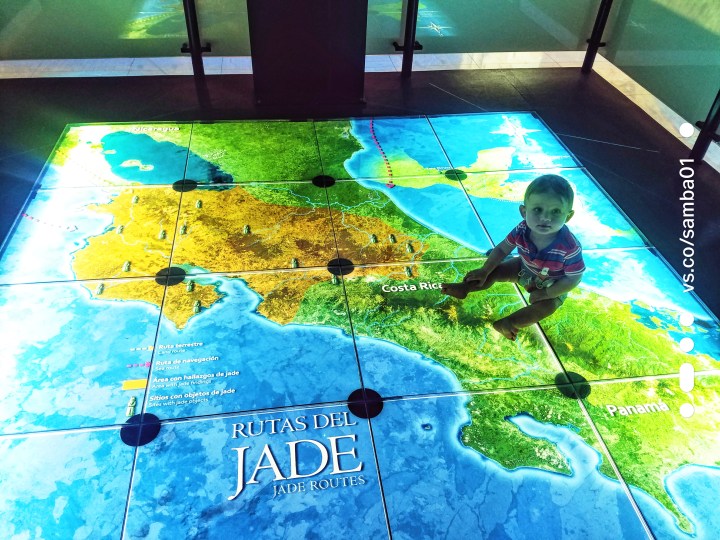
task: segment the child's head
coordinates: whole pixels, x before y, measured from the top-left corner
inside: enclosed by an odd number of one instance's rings
[[[555,235],[574,214],[572,209],[574,198],[573,189],[567,180],[557,175],[548,174],[539,177],[532,181],[526,190],[523,203],[520,207],[520,211],[530,230],[537,234],[546,235]]]
[[[571,185],[566,179],[558,175],[550,174],[546,174],[536,178],[530,183],[526,189],[524,197],[524,204],[527,205],[528,198],[532,195],[538,193],[558,195],[566,205],[568,212],[572,211],[574,199],[574,193]]]

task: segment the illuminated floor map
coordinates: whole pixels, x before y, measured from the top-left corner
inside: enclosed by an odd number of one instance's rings
[[[716,320],[536,116],[516,113],[312,122],[254,122],[75,125],[67,127],[0,256],[0,326],[2,333],[0,415],[0,538],[391,538],[568,538],[718,538],[720,478],[720,339]],[[526,304],[525,296],[512,284],[499,284],[462,301],[442,295],[438,284],[462,279],[520,220],[518,206],[530,180],[549,171],[565,176],[576,188],[575,215],[568,225],[583,243],[588,272],[557,313],[509,341],[491,328],[492,321]],[[680,366],[694,367],[694,387],[680,386]]]

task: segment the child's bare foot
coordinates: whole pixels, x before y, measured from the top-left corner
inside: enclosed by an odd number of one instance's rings
[[[466,298],[470,289],[466,283],[441,283],[441,292],[447,295],[460,299]]]
[[[506,338],[514,341],[516,339],[518,331],[507,318],[503,318],[498,320],[493,323],[493,328],[500,333]]]

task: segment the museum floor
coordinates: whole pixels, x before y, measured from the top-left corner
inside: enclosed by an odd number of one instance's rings
[[[208,105],[198,107],[195,80],[187,76],[0,79],[0,182],[4,191],[0,237],[9,239],[0,255],[0,324],[2,335],[0,425],[2,538],[336,538],[341,534],[364,538],[712,538],[720,523],[711,502],[720,487],[719,293],[711,266],[720,236],[720,173],[704,163],[692,165],[694,226],[682,222],[686,147],[600,76],[559,68],[416,72],[404,83],[397,73],[366,73],[366,104],[256,105],[249,74],[207,76]],[[517,209],[528,181],[548,171],[566,176],[576,189],[578,214],[568,224],[582,241],[590,271],[559,312],[510,341],[491,329],[491,321],[527,303],[519,288],[505,284],[461,301],[439,294],[438,283],[462,279],[520,218]],[[695,232],[692,256],[680,239],[690,227]],[[688,258],[694,263],[693,282],[686,276]]]

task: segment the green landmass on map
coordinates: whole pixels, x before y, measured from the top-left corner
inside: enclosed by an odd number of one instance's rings
[[[68,129],[56,146],[48,162],[59,167],[65,164],[72,154],[73,150],[79,146],[79,134],[74,129]]]
[[[521,335],[516,342],[509,341],[492,329],[491,322],[503,314],[521,308],[521,299],[510,284],[499,284],[491,290],[469,296],[466,301],[460,302],[445,296],[437,288],[441,282],[458,280],[468,271],[481,265],[483,260],[459,263],[431,263],[356,269],[343,278],[355,335],[366,336],[395,343],[407,349],[418,352],[450,369],[465,388],[469,390],[551,384],[560,370],[536,329],[531,329]],[[340,306],[322,304],[328,297],[319,286],[308,291],[294,322],[315,325],[315,313],[322,313],[327,320],[327,312],[336,312]],[[395,292],[383,292],[383,286],[417,288]]]
[[[318,151],[313,122],[266,121],[264,122],[235,122],[203,124],[199,123],[194,125],[190,148],[192,153],[217,166],[226,173],[232,176],[235,182],[312,180],[316,176],[324,174]]]
[[[354,234],[355,224],[347,221],[352,216],[368,218],[374,223],[386,223],[395,233],[395,242],[391,242],[385,231],[366,229],[367,241],[366,250],[370,250],[374,247],[385,252],[384,256],[375,258],[368,256],[362,257],[370,262],[387,262],[404,260],[475,257],[478,253],[436,233],[411,218],[403,212],[381,191],[370,190],[353,181],[337,183],[328,190],[330,207],[339,218],[335,228],[338,235],[338,247],[342,250],[349,241],[349,236]],[[369,245],[372,233],[377,237],[376,246]],[[408,241],[412,251],[408,253]],[[415,252],[418,256],[412,257]]]
[[[585,289],[581,285],[571,293],[570,299],[551,317],[540,322],[548,338],[567,370],[576,372],[589,380],[594,380],[677,373],[679,366],[691,359],[697,370],[717,368],[717,362],[706,354],[696,353],[690,357],[680,349],[676,341],[667,331],[651,329],[640,321],[640,315],[633,313],[630,304],[619,302]]]
[[[689,395],[681,391],[677,377],[593,385],[591,394],[584,400],[590,415],[626,482],[642,489],[655,498],[675,516],[683,530],[692,531],[692,526],[687,517],[681,513],[666,490],[664,482],[667,475],[687,464],[720,466],[720,397],[717,391],[720,376],[716,375],[695,376],[695,386]],[[641,406],[659,401],[667,405],[668,411],[610,415],[607,405],[616,407]],[[696,408],[691,418],[685,418],[678,413],[683,403],[691,403]]]
[[[324,270],[319,271],[287,272],[248,274],[241,277],[251,289],[263,297],[256,311],[273,322],[284,325],[302,321],[304,316],[299,314],[300,310],[314,309],[314,325],[330,326],[342,329],[348,335],[352,334],[343,294],[342,279]]]
[[[522,467],[533,467],[564,474],[571,474],[570,465],[554,443],[526,435],[508,419],[520,414],[528,414],[537,421],[558,426],[564,426],[576,432],[589,444],[604,456],[604,452],[593,432],[576,399],[566,397],[557,389],[526,392],[504,392],[472,395],[468,409],[471,416],[471,423],[463,427],[461,436],[464,444],[472,448],[510,470]],[[605,456],[600,465],[600,471],[608,477],[617,478],[608,460]]]
[[[350,121],[315,122],[315,130],[318,146],[322,161],[324,174],[336,179],[344,179],[351,178],[344,165],[345,161],[351,157],[354,153],[363,149],[362,145],[352,133],[352,126]]]
[[[687,516],[683,514],[666,491],[664,481],[668,474],[687,464],[720,466],[720,398],[716,390],[720,376],[704,376],[698,378],[691,397],[680,391],[677,378],[592,385],[590,394],[584,401],[591,417],[626,482],[647,492],[671,512],[683,530],[690,532],[694,529]],[[574,430],[603,456],[599,471],[611,478],[617,478],[607,456],[575,399],[568,399],[556,389],[530,392],[508,392],[473,395],[468,408],[471,415],[471,423],[462,429],[463,442],[506,468],[533,467],[566,474],[571,473],[566,460],[554,444],[525,435],[508,419],[519,414],[528,414],[538,421],[567,427]],[[618,412],[610,416],[606,405],[633,406],[655,404],[662,400],[668,407],[668,411],[643,412],[625,416]],[[695,414],[688,420],[679,414],[680,405],[691,400],[696,408]]]

